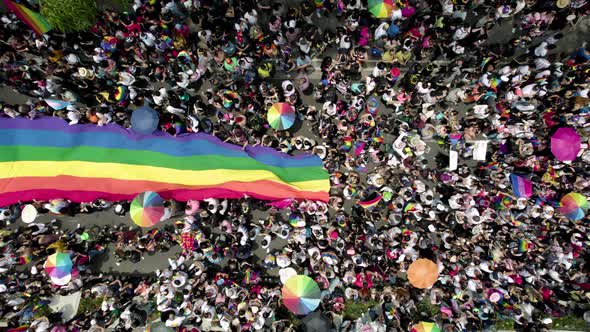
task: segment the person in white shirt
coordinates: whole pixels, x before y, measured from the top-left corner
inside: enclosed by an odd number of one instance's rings
[[[250,26],[251,25],[256,25],[256,24],[258,20],[258,14],[256,10],[254,9],[253,9],[250,11],[245,13],[244,17]]]
[[[141,34],[140,37],[141,41],[146,45],[144,46],[150,47],[150,48],[154,46],[156,38],[155,37],[151,32],[147,31],[147,32]]]

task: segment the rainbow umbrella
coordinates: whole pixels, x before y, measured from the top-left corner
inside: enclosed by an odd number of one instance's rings
[[[563,127],[565,128],[559,128],[551,138],[551,151],[556,158],[561,161],[572,161],[576,159],[577,155],[581,148],[581,142],[580,137],[577,133],[574,128]]]
[[[296,117],[295,109],[291,105],[287,103],[274,103],[268,111],[267,116],[267,120],[271,127],[277,130],[285,130],[290,128],[294,124]]]
[[[431,322],[421,322],[413,326],[411,332],[441,332],[440,328],[435,324]]]
[[[157,224],[165,214],[164,201],[157,193],[149,191],[137,195],[133,200],[130,206],[130,214],[134,223],[142,227],[150,227]]]
[[[48,256],[48,257],[44,264],[44,268],[48,275],[53,279],[61,279],[66,278],[71,275],[73,264],[71,259],[69,255],[65,253],[58,252]]]
[[[586,197],[578,193],[572,193],[574,192],[568,194],[561,198],[559,212],[564,215],[570,220],[575,221],[582,219],[585,215],[585,213],[588,209],[589,205]]]
[[[386,18],[390,17],[392,12],[394,8],[393,0],[369,0],[368,2],[368,6],[369,10],[375,17],[380,18]]]
[[[308,276],[302,275],[295,275],[288,279],[285,283],[282,289],[283,304],[293,313],[297,315],[305,315],[315,310],[319,306],[321,299],[321,292],[316,282]]]
[[[18,18],[32,29],[39,35],[49,32],[52,28],[51,24],[40,14],[29,9],[23,5],[14,2],[9,0],[4,0],[4,5],[5,3],[7,9],[15,13]]]

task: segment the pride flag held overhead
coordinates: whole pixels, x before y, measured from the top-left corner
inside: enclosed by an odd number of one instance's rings
[[[59,118],[41,118],[36,120],[0,118],[0,207],[23,201],[63,198],[78,202],[92,201],[99,198],[110,200],[130,200],[139,193],[146,191],[155,191],[165,199],[184,201],[191,199],[218,198],[239,198],[245,195],[263,200],[302,199],[329,201],[329,176],[319,157],[312,155],[290,156],[265,147],[242,147],[224,143],[215,137],[203,133],[181,135],[174,137],[162,132],[142,136],[115,124],[100,127],[93,125],[69,125]]]

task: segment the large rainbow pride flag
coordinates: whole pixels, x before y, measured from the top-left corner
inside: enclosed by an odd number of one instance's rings
[[[136,134],[115,124],[100,127],[93,125],[69,125],[61,119],[48,117],[35,120],[1,118],[0,123],[0,207],[23,201],[63,198],[78,202],[86,202],[101,198],[109,200],[127,200],[144,191],[157,191],[163,198],[184,201],[191,199],[218,198],[239,198],[245,195],[266,200],[276,200],[288,198],[328,201],[329,196],[329,176],[318,157],[313,155],[290,156],[265,147],[241,147],[221,142],[215,137],[205,134],[188,134],[176,137],[161,132],[146,136]]]

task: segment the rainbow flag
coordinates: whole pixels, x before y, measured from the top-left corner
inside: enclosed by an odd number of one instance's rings
[[[23,201],[63,198],[78,202],[86,202],[101,198],[109,200],[129,200],[139,193],[146,191],[157,191],[163,198],[184,201],[191,199],[218,198],[240,198],[245,195],[266,200],[279,200],[287,198],[328,201],[330,188],[329,177],[319,157],[311,155],[290,156],[265,147],[242,147],[224,143],[215,137],[201,133],[181,135],[174,137],[162,132],[150,135],[139,135],[114,124],[99,127],[94,125],[69,125],[61,119],[48,117],[31,121],[23,118],[12,119],[0,118],[0,207]]]
[[[26,7],[22,5],[9,0],[3,0],[8,10],[12,11],[22,22],[26,24],[32,29],[39,35],[46,33],[52,29],[51,24],[43,17],[39,13],[32,11]]]
[[[526,252],[530,249],[531,245],[531,244],[528,240],[524,239],[520,239],[519,242],[519,252],[522,253]]]
[[[32,261],[32,257],[29,255],[22,255],[19,257],[19,261],[18,264],[20,265],[24,265],[30,263]]]
[[[404,206],[403,211],[405,213],[416,211],[415,203],[409,202]]]
[[[6,331],[9,332],[17,332],[26,331],[30,328],[29,327],[28,325],[23,325],[16,328],[11,328]]]
[[[512,187],[512,190],[515,196],[528,198],[533,195],[533,186],[531,181],[521,176],[515,174],[511,174],[510,179]]]
[[[364,201],[359,201],[358,204],[362,207],[366,209],[372,208],[373,207],[377,205],[382,199],[383,198],[381,194],[377,194],[377,195],[375,198]]]

